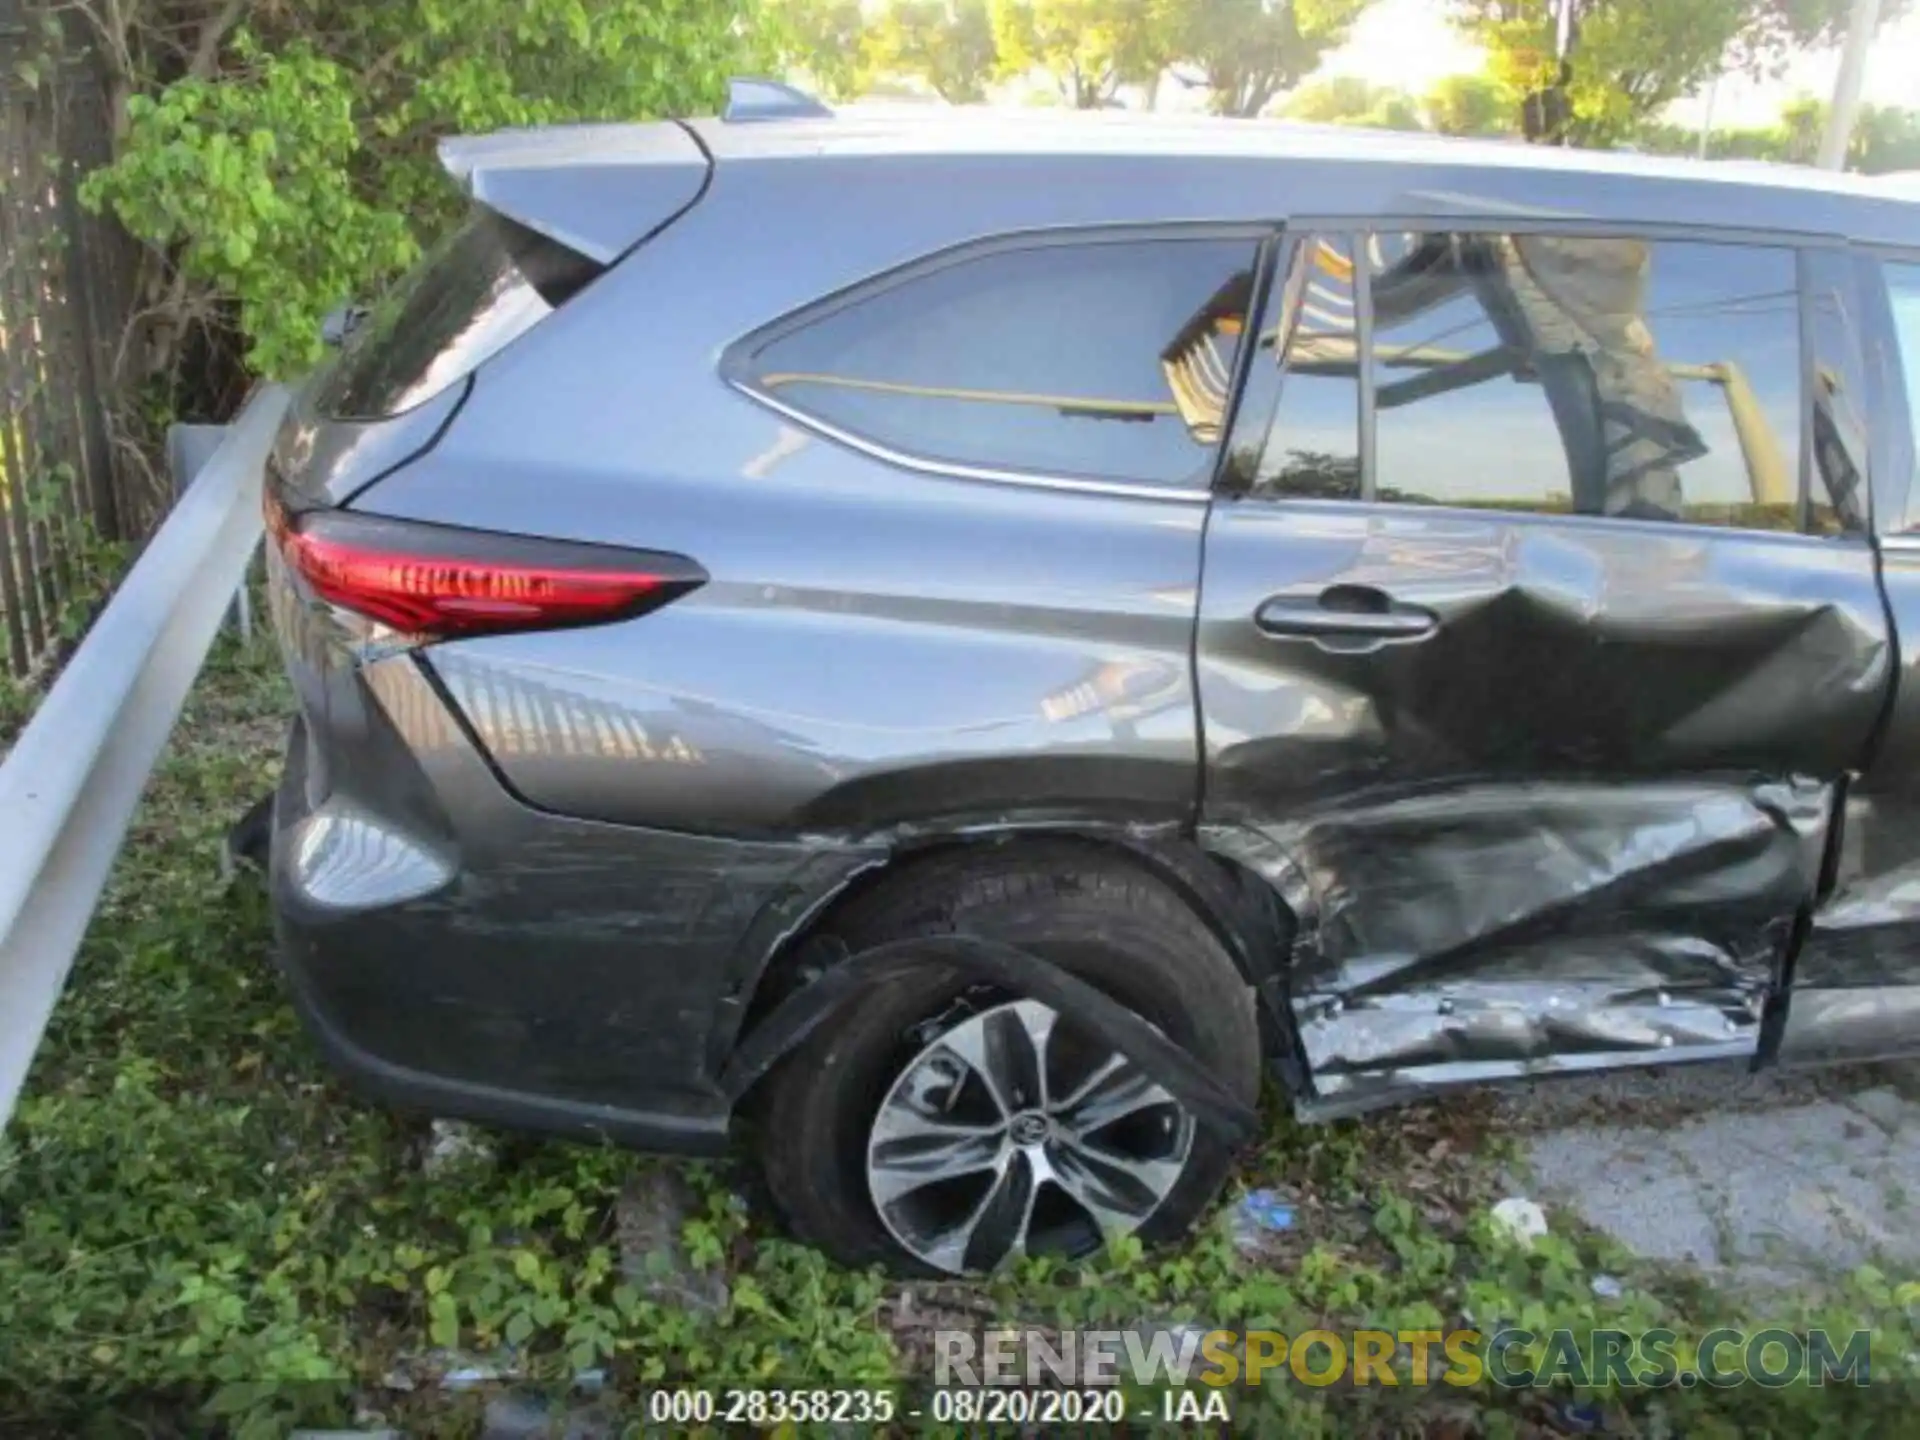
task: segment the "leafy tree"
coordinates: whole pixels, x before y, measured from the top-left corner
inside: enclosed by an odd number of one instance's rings
[[[114,5],[80,8],[109,67],[119,119],[115,159],[88,180],[87,199],[110,210],[151,249],[138,326],[124,350],[142,357],[161,409],[194,408],[200,395],[225,389],[205,378],[214,370],[232,376],[235,334],[251,368],[277,376],[298,372],[320,357],[319,321],[334,305],[375,292],[460,212],[460,199],[433,159],[441,135],[582,119],[627,120],[716,110],[728,75],[767,66],[766,32],[751,28],[747,0],[336,0],[324,7],[265,0],[117,0]]]
[[[1799,96],[1787,103],[1772,126],[1715,129],[1708,134],[1706,154],[1711,158],[1743,158],[1806,164],[1815,158],[1826,121],[1827,105],[1812,96]],[[1848,168],[1871,174],[1920,168],[1920,111],[1887,106],[1862,106],[1846,156]],[[1657,153],[1693,155],[1699,152],[1699,134],[1695,128],[1651,121],[1635,130],[1634,147]]]
[[[1404,91],[1387,87],[1378,93],[1373,107],[1356,122],[1373,128],[1406,131],[1421,131],[1426,127],[1418,102]]]
[[[1338,75],[1311,82],[1295,90],[1284,102],[1281,111],[1287,118],[1317,123],[1359,123],[1359,117],[1371,108],[1376,88],[1358,76]]]
[[[1431,129],[1444,134],[1470,136],[1494,136],[1517,133],[1519,117],[1516,96],[1494,76],[1482,73],[1447,76],[1437,82],[1425,96],[1424,107]]]
[[[868,77],[867,52],[868,30],[860,0],[762,0],[764,33],[783,70],[797,70],[828,99],[849,99],[865,90]]]
[[[1782,108],[1780,122],[1775,131],[1779,158],[1799,163],[1812,163],[1817,157],[1820,143],[1826,124],[1827,106],[1813,96],[1799,95]]]
[[[1864,105],[1858,117],[1850,148],[1850,164],[1869,174],[1920,169],[1920,111],[1895,107]]]
[[[1094,109],[1109,104],[1122,83],[1151,83],[1177,53],[1178,19],[1170,0],[990,0],[990,19],[1002,74],[1017,76],[1039,68],[1052,76],[1065,99],[1075,108]]]
[[[1181,60],[1194,66],[1209,92],[1209,105],[1216,113],[1238,116],[1257,116],[1277,94],[1295,87],[1319,65],[1322,54],[1344,42],[1353,23],[1371,0],[1188,0],[1179,7],[1176,42]]]
[[[1871,174],[1920,168],[1920,111],[1867,104],[1860,108],[1846,154],[1847,168]],[[1827,124],[1829,105],[1815,97],[1802,95],[1788,102],[1782,109],[1781,119],[1772,132],[1774,155],[1769,157],[1810,164],[1816,156]]]
[[[1706,154],[1710,158],[1732,158],[1775,161],[1788,160],[1783,130],[1778,126],[1719,128],[1708,132]],[[1680,156],[1694,156],[1700,154],[1700,136],[1697,128],[1658,120],[1641,123],[1630,136],[1630,148],[1649,153]]]
[[[881,13],[869,35],[866,54],[871,69],[881,73],[922,78],[939,96],[953,103],[977,103],[985,99],[987,84],[997,72],[998,60],[993,27],[986,0],[898,0]]]
[[[1281,111],[1287,118],[1314,123],[1351,125],[1413,131],[1425,129],[1416,101],[1404,92],[1394,88],[1373,86],[1359,77],[1340,75],[1309,83],[1294,92]]]
[[[1776,67],[1791,50],[1834,41],[1844,31],[1850,0],[1564,0],[1572,6],[1570,43],[1564,65],[1556,55],[1558,0],[1450,0],[1457,23],[1489,52],[1489,73],[1523,99],[1520,120],[1528,139],[1605,146],[1627,139],[1636,125],[1727,68],[1764,71]],[[1905,0],[1893,0],[1883,15],[1902,8]]]

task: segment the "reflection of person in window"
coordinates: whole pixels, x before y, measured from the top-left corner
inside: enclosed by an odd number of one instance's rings
[[[1840,527],[1849,530],[1865,529],[1864,499],[1860,473],[1851,455],[1858,446],[1859,420],[1852,413],[1838,373],[1824,365],[1815,372],[1813,418],[1815,464]]]
[[[1706,453],[1706,445],[1685,416],[1676,384],[1658,357],[1643,314],[1652,254],[1646,242],[1628,238],[1440,234],[1427,237],[1409,255],[1378,275],[1373,289],[1376,324],[1380,329],[1438,302],[1465,285],[1472,286],[1511,359],[1507,373],[1538,380],[1545,390],[1566,454],[1576,512],[1673,520],[1684,507],[1678,467]]]

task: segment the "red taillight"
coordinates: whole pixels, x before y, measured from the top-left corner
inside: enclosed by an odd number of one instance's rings
[[[697,565],[681,556],[462,529],[333,510],[289,514],[270,494],[267,501],[267,529],[285,561],[323,599],[408,634],[432,639],[520,630],[572,627],[631,618],[693,589],[707,578]]]

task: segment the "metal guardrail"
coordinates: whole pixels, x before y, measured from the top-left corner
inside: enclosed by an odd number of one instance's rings
[[[261,536],[260,483],[265,457],[289,397],[283,386],[257,389],[220,444],[146,547],[52,687],[0,770],[0,1126],[8,1120],[138,802]]]

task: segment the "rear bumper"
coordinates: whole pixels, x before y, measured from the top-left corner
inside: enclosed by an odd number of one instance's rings
[[[353,1091],[376,1103],[438,1117],[454,1118],[590,1141],[607,1141],[646,1150],[703,1155],[718,1154],[726,1145],[729,1118],[725,1108],[679,1106],[671,1110],[651,1106],[643,1087],[627,1086],[629,1104],[608,1104],[517,1087],[512,1076],[498,1085],[394,1062],[358,1044],[347,1026],[332,1017],[313,978],[330,963],[324,946],[281,912],[277,912],[278,956],[296,1013],[330,1066]]]
[[[295,727],[273,810],[267,867],[281,963],[303,1021],[331,1062],[354,1087],[385,1103],[456,1117],[672,1151],[708,1153],[724,1145],[731,1110],[716,1080],[759,972],[781,939],[868,861],[866,852],[810,845],[734,841],[578,821],[533,810],[507,791],[467,739],[418,658],[404,653],[328,673],[322,735],[311,704]]]

